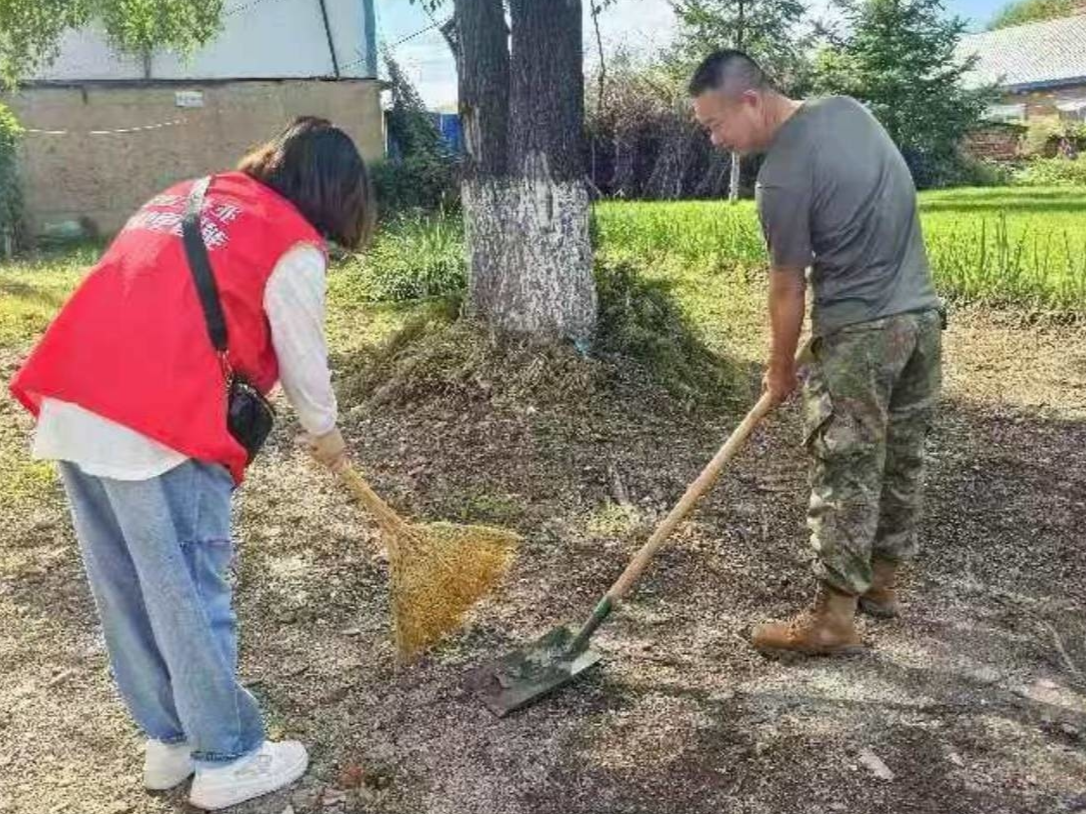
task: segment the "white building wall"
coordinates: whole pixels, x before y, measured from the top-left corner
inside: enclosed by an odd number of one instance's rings
[[[47,81],[128,80],[150,79],[169,80],[195,80],[333,77],[333,64],[319,0],[230,0],[225,11],[223,31],[206,47],[185,60],[170,52],[155,52],[150,61],[150,76],[142,58],[116,54],[99,31],[69,32],[62,41],[60,57],[36,78]],[[373,0],[325,0],[341,75],[344,79],[370,77],[369,38],[366,28],[366,4]]]

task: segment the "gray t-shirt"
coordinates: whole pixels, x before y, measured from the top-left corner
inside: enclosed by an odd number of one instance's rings
[[[814,299],[812,318],[814,331],[820,335],[851,324],[938,306],[919,222],[915,187],[904,159],[882,126],[858,101],[848,97],[829,97],[807,101],[782,125],[769,148],[757,180],[757,204],[771,259],[775,267],[810,267]]]

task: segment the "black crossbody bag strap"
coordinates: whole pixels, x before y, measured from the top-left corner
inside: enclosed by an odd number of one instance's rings
[[[211,177],[204,177],[195,182],[191,190],[182,224],[182,238],[188,263],[196,285],[205,319],[209,337],[214,348],[224,357],[228,347],[227,329],[218,291],[213,274],[207,249],[202,236],[200,216]]]
[[[203,239],[200,217],[211,178],[206,176],[195,183],[189,195],[182,225],[182,239],[188,264],[197,289],[211,343],[218,355],[226,381],[226,418],[228,431],[247,452],[247,462],[251,462],[266,440],[273,426],[275,414],[273,407],[260,392],[241,375],[234,371],[228,360],[227,329],[219,294],[206,245]]]

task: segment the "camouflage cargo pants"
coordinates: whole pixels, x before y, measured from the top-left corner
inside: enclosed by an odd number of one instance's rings
[[[805,414],[805,445],[811,457],[811,494],[808,516],[817,577],[839,589],[859,595],[870,587],[872,556],[898,562],[915,556],[923,484],[925,443],[941,388],[941,318],[938,310],[899,315],[847,327],[815,340],[804,390]]]

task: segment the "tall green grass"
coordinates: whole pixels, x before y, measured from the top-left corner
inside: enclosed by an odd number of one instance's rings
[[[1061,312],[1086,313],[1086,188],[1057,188],[996,188],[941,191],[921,194],[921,218],[936,285],[951,300]],[[762,268],[767,260],[753,203],[704,202],[654,203],[607,202],[596,208],[596,228],[603,252],[637,253],[652,263],[653,258],[676,257],[707,272],[735,267]]]
[[[345,272],[336,283],[341,287],[347,286],[358,299],[377,301],[419,299],[449,295],[462,289],[466,282],[466,263],[463,247],[463,230],[461,217],[439,213],[400,215],[381,227],[374,242],[367,250],[352,257],[345,265]]]
[[[920,195],[925,238],[938,289],[952,300],[1076,314],[1086,313],[1086,187],[949,189]],[[698,285],[709,275],[719,275],[738,286],[763,272],[768,260],[753,202],[688,201],[684,202],[604,202],[594,208],[593,225],[601,258],[637,267],[649,276],[668,276],[675,283]],[[330,278],[330,297],[343,311],[344,332],[356,331],[353,309],[367,302],[389,302],[445,298],[462,290],[467,276],[460,215],[402,216],[383,226],[372,248],[340,264]],[[92,264],[101,247],[85,246],[72,251],[43,253],[0,266],[0,345],[20,344],[39,334],[86,267]],[[390,312],[392,323],[400,316]]]
[[[936,284],[942,294],[952,300],[1048,311],[1081,313],[1086,311],[1086,187],[948,189],[920,195],[921,217]],[[754,202],[686,201],[682,202],[605,202],[594,207],[593,228],[601,256],[638,266],[651,274],[653,268],[684,266],[683,275],[762,271],[768,263]],[[346,273],[333,282],[339,292],[361,300],[400,300],[444,296],[462,289],[466,276],[462,247],[463,231],[458,217],[416,216],[399,218],[384,229],[373,248],[347,265]]]
[[[921,211],[925,238],[937,285],[946,295],[959,300],[1052,311],[1081,313],[1086,311],[1086,187],[1030,188],[950,190],[921,194]]]
[[[734,204],[718,201],[684,201],[680,202],[608,202],[596,206],[594,222],[598,242],[606,251],[615,251],[625,255],[635,254],[647,258],[662,255],[679,257],[691,262],[706,263],[715,268],[725,268],[765,263],[766,257],[763,240],[752,201],[745,201]]]
[[[938,286],[957,299],[995,305],[1018,306],[1041,310],[1070,311],[1086,311],[1086,229],[1052,226],[1047,227],[1015,228],[1012,215],[1002,211],[992,217],[981,217],[965,223],[948,223],[939,230],[930,229],[927,238],[929,255]]]

